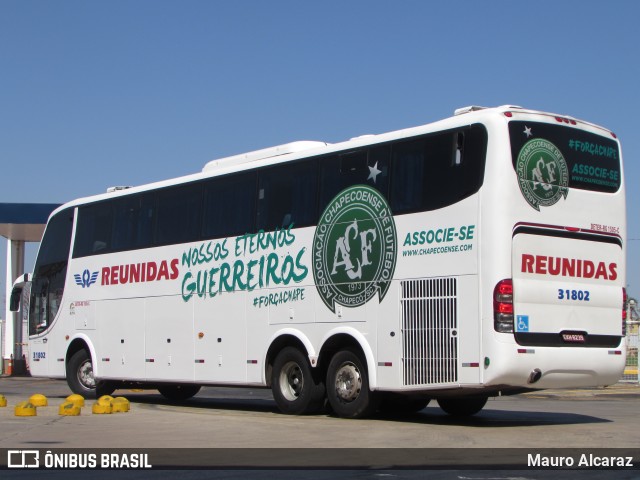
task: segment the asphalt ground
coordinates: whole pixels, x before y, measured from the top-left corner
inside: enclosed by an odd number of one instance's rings
[[[617,383],[617,384],[605,387],[598,387],[574,389],[551,389],[532,392],[520,395],[529,398],[548,398],[574,400],[581,399],[587,399],[591,400],[601,398],[614,398],[618,397],[622,398],[631,396],[640,398],[640,383]]]
[[[640,385],[621,383],[609,387],[536,391],[511,397],[493,397],[480,414],[468,419],[456,419],[444,414],[434,402],[418,414],[389,416],[378,415],[366,420],[347,420],[333,417],[329,413],[303,417],[283,415],[278,412],[270,391],[265,389],[205,388],[194,398],[181,405],[167,401],[154,390],[117,390],[113,396],[124,396],[131,401],[131,412],[106,415],[91,414],[92,400],[87,400],[79,417],[58,416],[58,409],[70,392],[65,381],[25,377],[1,377],[0,391],[9,403],[0,410],[0,449],[29,449],[60,451],[79,449],[98,452],[127,451],[151,452],[153,464],[190,468],[194,465],[237,470],[247,467],[265,466],[271,468],[345,467],[384,471],[390,466],[408,468],[417,463],[450,467],[498,468],[526,466],[526,453],[550,450],[570,455],[606,451],[613,454],[631,449],[635,459],[640,443],[640,417],[637,413]],[[48,397],[49,405],[37,408],[36,417],[16,417],[14,406],[37,392]],[[637,465],[633,476],[616,474],[616,478],[639,478]],[[539,478],[525,475],[505,478]],[[473,478],[490,478],[485,475]]]

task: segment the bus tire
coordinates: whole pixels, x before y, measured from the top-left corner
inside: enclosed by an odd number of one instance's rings
[[[185,401],[193,397],[200,391],[201,387],[200,385],[186,384],[179,384],[175,385],[169,385],[163,386],[158,388],[159,393],[163,396],[168,400],[178,402]]]
[[[326,384],[327,388],[327,397],[330,405],[336,415],[346,418],[362,418],[370,415],[375,412],[378,406],[377,395],[369,389],[368,374],[366,364],[356,352],[350,349],[346,349],[337,352],[333,357],[328,367]]]
[[[486,397],[469,397],[467,398],[462,397],[458,398],[442,398],[437,400],[439,407],[449,415],[457,417],[466,417],[474,415],[481,411],[487,402],[488,398]]]
[[[87,350],[81,349],[73,354],[67,363],[66,368],[66,377],[68,385],[73,392],[87,398],[99,398],[100,396],[112,394],[115,389],[111,383],[106,381],[97,381],[94,376],[91,356]]]
[[[273,365],[271,381],[271,386],[274,398],[281,412],[285,414],[298,415],[314,413],[320,410],[324,406],[325,392],[324,384],[314,378],[309,361],[305,355],[296,348],[292,347],[285,347],[277,356]]]

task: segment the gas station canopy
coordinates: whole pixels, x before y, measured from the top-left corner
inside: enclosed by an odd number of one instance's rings
[[[16,241],[37,242],[41,240],[47,220],[52,211],[59,207],[59,204],[39,204],[17,203],[0,203],[0,235],[8,239]]]
[[[6,278],[6,299],[10,299],[14,280],[24,273],[25,247],[25,242],[40,242],[49,216],[59,205],[53,204],[4,203],[0,203],[0,236],[7,238]],[[26,362],[22,350],[22,336],[23,326],[22,319],[17,312],[12,312],[8,300],[5,304],[5,318],[3,327],[0,331],[1,342],[4,348],[2,354],[3,372],[10,374],[21,374],[26,372]]]

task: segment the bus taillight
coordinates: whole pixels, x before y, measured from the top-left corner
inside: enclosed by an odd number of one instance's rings
[[[512,333],[513,331],[514,320],[513,303],[513,284],[511,279],[505,279],[498,282],[494,289],[493,303],[494,311],[494,329],[499,332],[506,333]]]

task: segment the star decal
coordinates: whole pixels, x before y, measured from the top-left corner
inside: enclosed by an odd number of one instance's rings
[[[374,166],[368,166],[370,172],[369,176],[366,180],[371,180],[372,178],[374,185],[376,182],[377,176],[381,173],[383,172],[376,167],[378,166],[378,162],[376,162]]]
[[[523,133],[527,136],[527,138],[531,137],[533,135],[530,127],[527,127],[525,124],[525,129]]]

